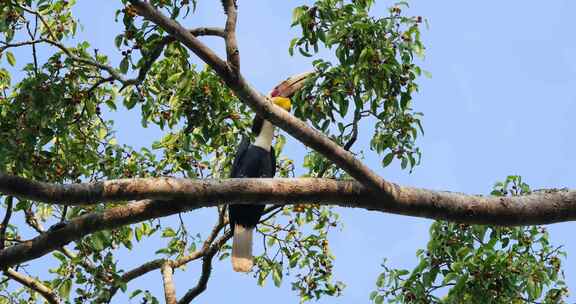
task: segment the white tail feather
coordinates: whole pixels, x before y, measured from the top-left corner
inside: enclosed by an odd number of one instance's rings
[[[234,231],[233,241],[232,256],[232,263],[234,271],[241,272],[249,272],[253,266],[252,248],[253,228],[247,228],[241,225],[235,224]]]

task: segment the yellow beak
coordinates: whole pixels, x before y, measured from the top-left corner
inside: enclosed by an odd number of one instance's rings
[[[291,107],[291,101],[289,98],[278,96],[271,98],[273,103],[287,111],[290,111]]]

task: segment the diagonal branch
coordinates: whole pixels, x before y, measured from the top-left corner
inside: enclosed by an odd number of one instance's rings
[[[12,279],[16,281],[30,289],[40,294],[48,303],[53,304],[58,304],[59,302],[58,296],[54,292],[54,291],[37,280],[31,277],[27,276],[12,269],[8,268],[4,273],[7,277]]]
[[[199,41],[177,22],[164,15],[147,2],[136,0],[129,0],[137,9],[139,14],[161,27],[185,45],[201,59],[213,68],[216,72],[241,100],[252,108],[259,115],[284,130],[304,144],[318,152],[344,170],[356,180],[370,188],[381,191],[381,195],[391,197],[397,195],[394,184],[387,182],[347,151],[342,148],[320,132],[308,126],[304,122],[269,102],[265,97],[248,84],[241,74],[232,72],[228,64],[218,57],[214,52]],[[225,5],[231,1],[224,1]]]
[[[16,265],[26,261],[40,257],[63,246],[72,241],[78,240],[87,235],[101,230],[110,229],[154,218],[162,217],[181,212],[191,210],[196,208],[175,202],[151,200],[146,200],[131,203],[125,206],[117,207],[109,209],[101,213],[91,213],[73,219],[61,227],[47,232],[32,239],[10,247],[0,251],[0,266],[4,267]]]

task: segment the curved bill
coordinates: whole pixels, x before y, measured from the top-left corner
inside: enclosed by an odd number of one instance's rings
[[[314,72],[307,72],[292,76],[278,84],[269,94],[270,97],[278,97],[276,96],[290,98],[300,89],[304,86],[306,79],[310,76],[314,74]]]

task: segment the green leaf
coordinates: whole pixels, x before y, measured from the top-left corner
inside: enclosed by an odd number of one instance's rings
[[[282,280],[282,269],[280,265],[279,264],[275,264],[272,270],[272,276],[274,283],[274,284],[276,287],[280,287]]]
[[[300,20],[300,19],[302,16],[306,11],[306,6],[301,6],[294,8],[292,14],[292,26],[297,25]]]
[[[298,48],[298,49],[301,54],[302,55],[306,57],[312,57],[312,54],[311,54],[307,52],[303,49],[302,48]]]
[[[260,286],[264,286],[266,277],[269,275],[269,270],[265,269],[263,269],[259,272],[258,277],[257,284]]]
[[[53,255],[59,260],[63,263],[66,263],[67,261],[67,259],[62,253],[58,252],[54,252]]]
[[[381,273],[378,277],[376,284],[376,286],[380,288],[384,286],[385,281],[386,277],[386,273]]]
[[[162,234],[162,237],[172,237],[176,236],[176,232],[171,228],[169,227],[165,229],[164,230]]]
[[[94,248],[94,250],[99,251],[103,250],[104,249],[104,245],[103,241],[99,236],[99,234],[95,234],[92,238],[92,244]]]
[[[6,55],[8,63],[12,66],[15,66],[16,62],[15,56],[14,56],[12,52],[8,51],[7,50]]]
[[[384,158],[382,162],[383,167],[387,167],[392,161],[394,158],[395,154],[393,152],[389,152]]]
[[[115,46],[119,49],[123,41],[124,35],[120,34],[121,35],[117,35],[114,40],[115,42]]]
[[[454,280],[458,277],[458,274],[454,272],[450,272],[444,277],[443,284],[446,284]]]
[[[121,62],[119,68],[121,73],[126,74],[128,70],[129,64],[129,62],[128,57],[124,57]]]
[[[143,238],[142,237],[143,232],[141,226],[137,226],[139,227],[136,227],[134,231],[135,233],[136,240],[139,241]]]
[[[142,290],[138,289],[134,291],[130,294],[129,299],[131,299],[135,297],[141,293],[142,293]]]
[[[113,99],[107,99],[105,102],[108,107],[112,110],[117,110],[116,104],[115,103]]]
[[[59,287],[59,293],[60,297],[64,299],[68,299],[70,294],[70,292],[72,285],[72,280],[70,279],[65,279]]]

